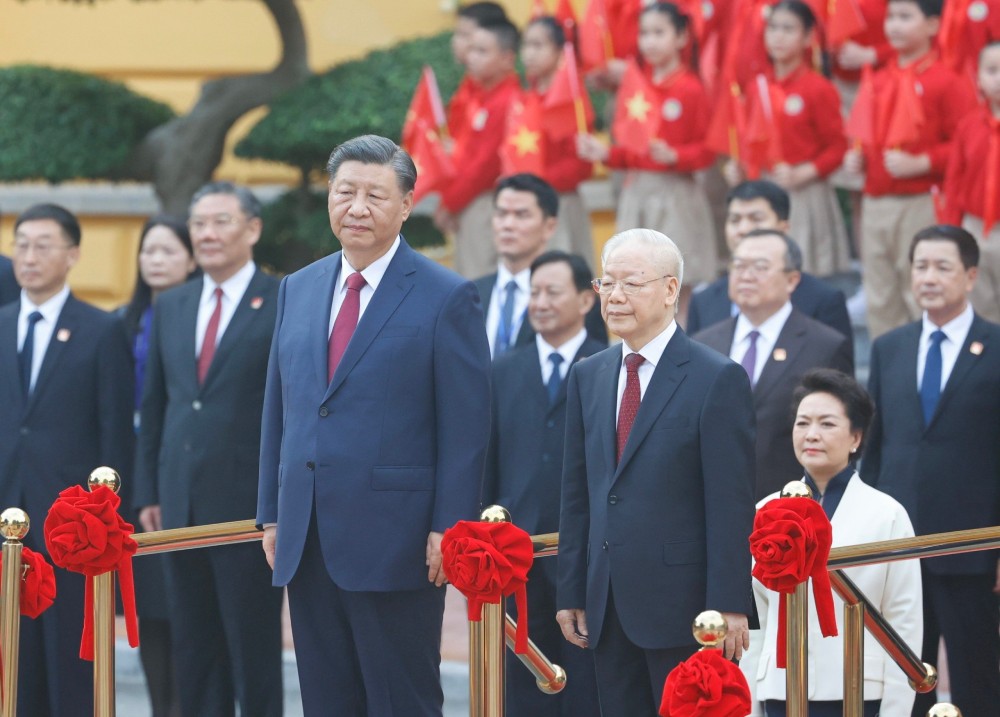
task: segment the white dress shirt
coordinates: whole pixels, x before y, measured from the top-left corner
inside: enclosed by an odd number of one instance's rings
[[[561,380],[565,380],[573,360],[588,336],[586,329],[582,328],[580,332],[557,348],[553,347],[544,340],[540,334],[536,334],[536,345],[540,361],[543,384],[547,385],[552,373],[553,366],[549,358],[553,353],[558,353],[563,360],[559,367]]]
[[[359,292],[359,322],[380,282],[400,245],[400,239],[398,235],[389,250],[382,256],[360,272],[366,283]],[[334,324],[347,292],[346,284],[347,278],[358,270],[351,266],[345,255],[342,253],[341,269],[333,295],[328,330],[328,338],[332,333]]]
[[[206,274],[203,278],[203,287],[200,300],[197,318],[195,356],[200,356],[205,333],[212,314],[215,310],[216,300],[214,293],[216,288],[221,288],[223,293],[220,319],[215,343],[217,348],[223,335],[246,291],[256,271],[256,264],[251,260],[232,276],[219,285]]]
[[[511,334],[509,338],[509,347],[513,347],[522,324],[525,319],[530,293],[530,266],[513,275],[502,263],[498,265],[497,275],[486,316],[486,328],[490,349],[491,356],[495,356],[495,346],[502,310],[506,300],[506,287],[511,278],[517,283],[517,291],[515,292],[514,309],[512,317]]]
[[[955,365],[960,351],[966,340],[974,317],[974,313],[971,304],[967,304],[965,310],[958,316],[941,327],[935,325],[924,311],[922,322],[922,329],[919,345],[917,369],[917,386],[919,391],[922,381],[928,348],[931,344],[931,334],[939,329],[945,333],[945,338],[940,345],[942,362],[941,381],[940,387],[942,392]]]
[[[638,368],[637,372],[640,384],[640,400],[644,396],[657,364],[660,360],[664,351],[677,329],[676,321],[672,320],[666,329],[646,344],[640,351],[636,352],[629,347],[627,341],[622,341],[622,349],[623,353],[618,384],[616,408],[616,423],[627,381],[627,368],[624,360],[629,354],[638,353],[646,360]]]
[[[17,330],[18,352],[22,350],[27,335],[29,315],[37,310],[42,314],[42,319],[36,322],[33,335],[33,348],[30,384],[30,391],[34,388],[43,360],[57,323],[60,314],[70,294],[69,286],[65,285],[60,291],[41,305],[36,305],[28,299],[26,291],[22,289],[21,294]]]
[[[737,317],[733,340],[728,357],[740,365],[750,346],[750,332],[756,329],[759,333],[756,343],[757,350],[754,374],[751,378],[752,385],[756,385],[764,366],[771,355],[782,330],[792,310],[791,302],[786,302],[777,312],[767,319],[759,326],[753,326],[749,319],[741,312]]]

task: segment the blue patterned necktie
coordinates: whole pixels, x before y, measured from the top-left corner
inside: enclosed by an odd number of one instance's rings
[[[506,295],[504,304],[502,308],[497,332],[497,336],[495,344],[494,356],[498,356],[506,352],[515,343],[512,336],[515,296],[518,286],[515,280],[510,279],[505,286]]]
[[[28,315],[28,326],[24,342],[19,357],[19,365],[22,382],[23,393],[26,399],[30,394],[32,366],[33,364],[34,340],[34,333],[37,322],[41,320],[44,316],[37,310]]]
[[[925,426],[929,425],[939,402],[941,393],[942,363],[941,343],[947,337],[939,328],[930,335],[931,343],[928,347],[920,389],[920,395],[925,421]]]
[[[740,363],[747,373],[749,377],[752,387],[755,383],[755,375],[757,355],[757,340],[760,335],[758,330],[752,330],[748,335],[750,342],[749,346]]]
[[[547,385],[549,401],[550,405],[555,403],[558,396],[562,380],[560,368],[564,359],[558,352],[554,352],[549,355],[548,359],[552,366],[552,370]]]

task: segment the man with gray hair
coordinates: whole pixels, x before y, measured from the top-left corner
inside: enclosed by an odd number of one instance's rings
[[[188,223],[196,260],[205,276],[162,294],[156,301],[148,351],[136,465],[135,503],[146,531],[247,519],[255,509],[261,420],[267,362],[276,313],[278,281],[255,266],[252,253],[261,233],[260,203],[248,189],[224,181],[203,186],[192,199]],[[271,587],[269,571],[252,544],[169,553],[166,564],[171,629],[182,713],[187,717],[231,716],[236,702],[243,717],[281,715],[283,706],[280,617],[282,591]]]
[[[441,717],[443,703],[439,667],[445,589],[440,545],[443,532],[459,520],[476,518],[490,423],[490,355],[479,296],[474,285],[412,250],[399,233],[412,208],[416,170],[410,157],[389,139],[368,135],[338,145],[328,162],[330,225],[344,249],[285,278],[278,293],[278,315],[269,362],[262,435],[257,521],[264,529],[263,548],[276,585],[287,585],[304,711],[306,716]]]
[[[693,618],[704,609],[720,610],[729,622],[724,654],[738,659],[748,644],[748,618],[752,605],[748,539],[754,516],[754,415],[749,379],[739,365],[688,338],[674,321],[683,273],[683,258],[670,238],[649,229],[632,229],[609,239],[602,256],[603,275],[594,281],[607,327],[624,342],[575,364],[569,375],[558,569],[557,619],[567,641],[593,649],[602,714],[656,717],[666,674],[698,649],[689,629]]]

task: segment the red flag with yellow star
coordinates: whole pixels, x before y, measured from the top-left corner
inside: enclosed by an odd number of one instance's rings
[[[608,61],[615,56],[614,47],[608,13],[604,0],[590,0],[587,6],[583,20],[577,27],[577,33],[579,56],[583,69],[588,71],[605,67]]]
[[[451,177],[454,172],[452,164],[441,141],[441,135],[445,130],[445,117],[442,100],[432,67],[425,66],[408,109],[402,133],[401,144],[417,165],[418,176],[414,194],[414,203],[427,194],[434,191],[440,183]]]
[[[656,135],[659,128],[660,113],[655,105],[656,101],[653,90],[643,73],[635,62],[630,60],[621,82],[616,99],[616,109],[612,129],[615,143],[629,151],[642,155],[648,154],[650,142]]]
[[[507,175],[519,173],[529,173],[540,175],[544,172],[542,109],[540,100],[536,94],[522,91],[512,104],[507,117],[505,137],[500,149],[502,174]]]
[[[446,123],[442,101],[433,69],[429,66],[424,66],[420,80],[415,90],[405,120],[401,140],[402,147],[406,148],[415,142],[417,134],[422,130],[417,121],[422,121],[425,125],[443,129]]]
[[[572,45],[568,42],[564,44],[562,61],[553,78],[543,104],[543,120],[545,133],[554,139],[565,139],[574,135],[588,133],[594,119],[594,111],[588,95],[579,76]]]

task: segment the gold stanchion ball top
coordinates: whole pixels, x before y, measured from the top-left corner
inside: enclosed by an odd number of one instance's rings
[[[545,694],[557,694],[564,689],[567,681],[567,674],[563,668],[556,664],[552,665],[554,673],[553,678],[548,682],[544,682],[540,680],[536,680],[536,684],[539,690]]]
[[[961,712],[955,705],[948,703],[938,703],[931,707],[927,714],[927,717],[963,717]]]
[[[22,540],[29,531],[30,525],[30,521],[26,512],[19,508],[14,507],[4,510],[0,515],[0,533],[6,540]]]
[[[812,498],[813,496],[812,491],[807,484],[801,481],[793,481],[786,484],[782,489],[780,493],[780,497],[801,497]]]
[[[935,667],[927,663],[922,663],[926,673],[925,678],[919,683],[912,680],[908,680],[910,687],[915,691],[919,693],[926,693],[930,692],[936,687],[938,680],[938,674]],[[943,715],[938,717],[944,717]]]
[[[88,480],[89,490],[93,492],[98,486],[104,486],[110,489],[117,494],[121,487],[121,479],[119,474],[113,469],[109,467],[104,466],[94,469],[90,474]]]
[[[698,643],[705,647],[717,647],[724,641],[728,628],[727,622],[720,612],[713,610],[707,610],[700,613],[694,620],[692,624],[692,632]]]
[[[512,522],[511,515],[507,509],[498,505],[491,505],[482,510],[480,517],[481,522],[495,523]]]

